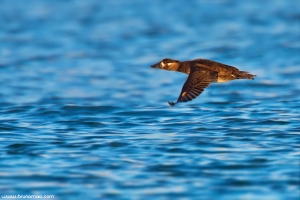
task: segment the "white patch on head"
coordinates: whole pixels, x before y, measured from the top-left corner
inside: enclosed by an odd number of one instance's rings
[[[161,63],[162,68],[163,67],[165,67],[165,65],[163,61]]]

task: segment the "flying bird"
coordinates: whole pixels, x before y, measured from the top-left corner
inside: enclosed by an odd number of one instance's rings
[[[209,86],[211,82],[226,82],[237,79],[249,79],[253,80],[256,75],[251,74],[245,71],[241,71],[235,67],[209,60],[203,59],[197,59],[189,61],[179,62],[181,61],[166,58],[156,64],[152,65],[151,68],[157,68],[172,71],[176,71],[188,74],[188,77],[182,88],[181,92],[178,98],[176,103],[172,102],[168,102],[172,107],[177,103],[190,101],[197,97],[203,92],[205,88]]]

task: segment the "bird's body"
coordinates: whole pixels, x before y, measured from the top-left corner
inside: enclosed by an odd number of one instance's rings
[[[176,103],[170,102],[168,103],[172,106],[179,102],[185,102],[190,101],[195,98],[203,92],[206,87],[208,87],[211,82],[226,82],[237,79],[254,79],[255,75],[249,73],[244,71],[241,71],[234,67],[213,61],[204,59],[197,59],[189,61],[180,62],[180,61],[167,58],[156,64],[151,66],[153,68],[158,68],[171,71],[176,71],[184,73],[189,75],[184,85]]]

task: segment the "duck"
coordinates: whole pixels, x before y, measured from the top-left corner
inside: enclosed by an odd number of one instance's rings
[[[180,94],[176,102],[168,102],[171,107],[178,103],[191,101],[201,94],[212,82],[221,83],[231,81],[237,79],[247,79],[254,80],[255,75],[250,73],[246,71],[241,71],[235,67],[214,61],[201,58],[182,62],[180,61],[168,58],[166,58],[151,66],[151,68],[163,69],[164,70],[180,72],[184,73],[188,75],[188,77],[183,86]]]

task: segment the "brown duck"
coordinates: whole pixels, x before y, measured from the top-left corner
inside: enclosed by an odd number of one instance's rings
[[[211,82],[226,82],[237,79],[249,79],[253,80],[256,75],[251,74],[245,71],[241,71],[234,67],[213,61],[204,59],[196,59],[194,60],[181,62],[177,60],[166,58],[156,64],[151,66],[153,68],[157,68],[172,71],[176,71],[188,74],[188,77],[182,88],[181,92],[178,98],[176,103],[172,102],[167,102],[172,106],[179,102],[184,102],[191,101],[203,92],[206,87],[208,87]]]

